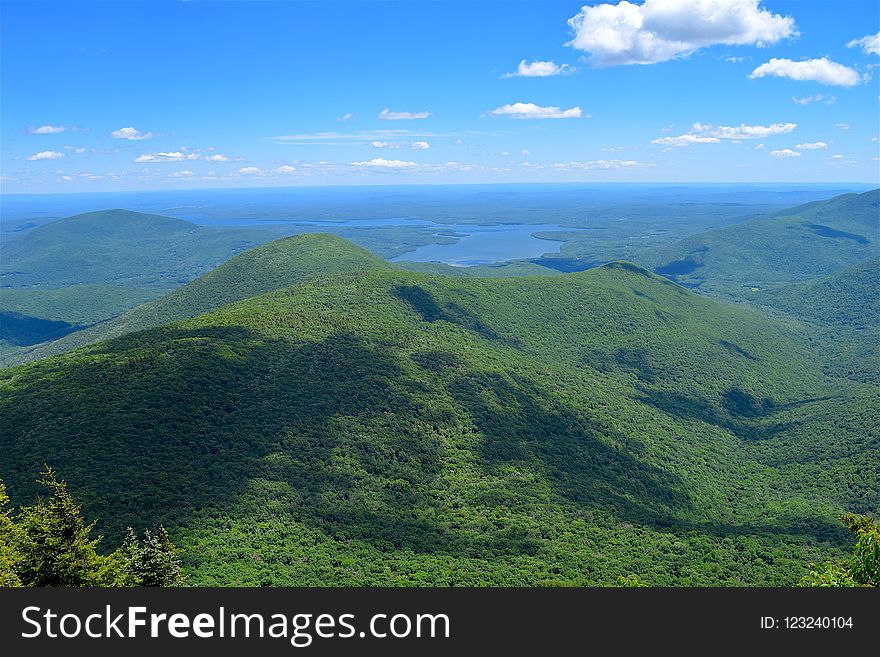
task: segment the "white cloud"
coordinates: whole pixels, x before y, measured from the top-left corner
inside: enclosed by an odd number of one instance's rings
[[[714,126],[697,122],[692,127],[692,132],[717,138],[734,140],[745,139],[760,139],[776,135],[790,133],[798,127],[796,123],[775,123],[767,126],[742,124],[738,126]]]
[[[262,170],[257,167],[251,166],[247,167],[240,168],[237,173],[241,175],[258,175],[263,173]]]
[[[648,64],[666,61],[715,44],[736,45],[762,45],[775,43],[784,38],[798,35],[794,19],[776,14],[759,7],[759,0],[646,0],[641,6],[624,0],[616,4],[603,4],[582,7],[581,11],[568,21],[575,37],[566,45],[591,53],[591,62],[598,66],[629,64]]]
[[[27,130],[28,134],[37,135],[55,134],[64,132],[71,129],[69,127],[65,126],[44,125],[39,127],[32,127]]]
[[[518,103],[520,102],[501,106],[490,111],[489,114],[493,116],[506,116],[516,119],[557,119],[580,118],[582,114],[581,108],[577,106],[566,110],[562,110],[558,107],[549,106],[547,107],[542,107],[532,103]]]
[[[345,113],[345,114],[341,116],[336,119],[337,121],[342,122],[348,121],[354,119],[354,114],[350,113]]]
[[[550,168],[562,170],[584,169],[582,170],[599,169],[603,170],[618,169],[642,168],[655,166],[653,163],[648,163],[632,160],[622,160],[615,159],[611,160],[596,160],[584,162],[553,163]]]
[[[767,126],[756,125],[724,126],[715,126],[696,122],[689,132],[678,136],[672,136],[662,137],[652,140],[652,144],[664,145],[672,147],[685,147],[693,144],[710,143],[718,143],[723,139],[737,141],[747,139],[761,139],[772,136],[791,132],[798,126],[793,123],[778,123]]]
[[[559,66],[552,61],[536,61],[529,63],[522,59],[516,72],[508,73],[502,76],[506,78],[513,77],[546,77],[573,72],[573,68],[566,64]]]
[[[72,151],[76,154],[81,154],[85,153],[87,149],[83,147],[66,146],[64,147],[66,150],[70,150]]]
[[[850,130],[851,128],[850,124],[843,122],[845,123],[838,123],[833,126],[841,130]]]
[[[421,112],[393,112],[386,108],[379,113],[378,118],[384,120],[411,120],[428,118],[433,115],[428,111]]]
[[[110,136],[117,139],[136,140],[143,140],[152,138],[154,135],[150,132],[142,132],[133,127],[125,127],[111,132]]]
[[[880,32],[876,33],[878,34],[868,35],[858,39],[854,39],[846,44],[848,48],[860,47],[868,54],[875,54],[880,55]]]
[[[759,143],[759,144],[755,146],[753,150],[763,150],[765,149],[765,145],[763,143]]]
[[[799,105],[808,105],[815,102],[824,102],[825,105],[831,105],[836,102],[836,98],[832,95],[828,96],[821,94],[812,95],[803,97],[792,97],[793,102]]]
[[[652,140],[653,144],[665,145],[679,147],[683,147],[698,143],[718,143],[721,141],[716,137],[710,137],[691,134],[684,134],[676,137],[663,137]]]
[[[195,160],[201,157],[195,153],[190,153],[186,154],[182,152],[176,151],[174,152],[161,152],[154,154],[143,154],[135,158],[134,162],[139,163],[149,163],[176,162],[188,160]]]
[[[391,142],[374,140],[369,144],[375,148],[383,148],[394,149],[409,148],[415,150],[426,150],[430,149],[430,145],[427,141],[404,142]]]
[[[356,162],[351,163],[352,166],[367,168],[394,169],[400,169],[416,167],[418,166],[415,162],[398,160],[389,160],[381,157],[379,158],[374,158],[368,161]]]
[[[729,56],[724,59],[725,62],[735,64],[740,63],[744,61],[744,57],[740,56]]]
[[[543,164],[527,162],[522,162],[519,166],[530,169],[549,169],[557,171],[567,171],[590,170],[598,169],[600,170],[631,169],[653,167],[655,163],[649,163],[632,160],[625,160],[614,159],[610,160],[573,161],[565,162],[558,162],[547,164]]]
[[[284,174],[293,174],[297,172],[297,170],[295,167],[288,165],[283,165],[272,170],[277,173]]]
[[[527,156],[531,155],[531,152],[527,149],[521,149],[521,151],[520,151],[523,156]]]
[[[786,148],[781,150],[775,150],[770,152],[770,155],[775,158],[785,158],[800,157],[801,153],[798,152],[791,149]]]
[[[171,174],[173,177],[182,178],[188,178],[193,176],[195,174],[190,170],[181,170],[183,171],[178,171]]]
[[[828,145],[827,143],[820,141],[812,143],[806,143],[796,144],[794,148],[805,150],[818,150],[827,149]]]
[[[768,76],[788,78],[801,81],[815,81],[825,85],[846,86],[854,86],[860,83],[861,78],[856,70],[824,58],[799,61],[773,58],[757,67],[751,74],[751,78],[760,78]]]
[[[48,160],[52,160],[64,158],[66,154],[59,152],[47,150],[47,151],[38,152],[26,158],[30,161]]]
[[[217,154],[212,154],[204,157],[204,160],[210,162],[227,162],[231,159],[222,154]]]

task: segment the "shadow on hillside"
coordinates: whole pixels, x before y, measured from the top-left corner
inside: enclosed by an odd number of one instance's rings
[[[518,464],[544,473],[562,498],[579,506],[612,510],[625,520],[660,526],[675,524],[673,516],[692,511],[692,501],[684,491],[684,482],[675,475],[641,462],[632,456],[644,451],[641,443],[553,399],[519,376],[505,377],[496,373],[471,373],[451,385],[450,390],[457,402],[466,408],[483,438],[480,455],[483,466],[492,473],[509,464]],[[621,448],[612,447],[609,442],[617,443]]]
[[[251,481],[270,481],[281,485],[269,508],[250,509],[255,517],[279,512],[318,528],[339,540],[364,540],[382,549],[404,549],[481,557],[535,552],[536,540],[513,528],[466,534],[439,524],[427,494],[433,491],[444,447],[439,428],[455,424],[451,412],[424,400],[424,386],[407,378],[387,349],[366,344],[356,335],[337,332],[318,342],[269,340],[242,327],[212,327],[194,329],[158,328],[103,343],[57,378],[45,369],[26,370],[29,399],[16,403],[13,391],[0,445],[4,458],[4,476],[17,503],[25,503],[37,493],[32,482],[44,463],[50,463],[70,484],[89,517],[97,517],[109,544],[118,543],[125,526],[185,525],[196,511],[214,517],[254,504],[247,494]]]
[[[793,405],[778,406],[768,398],[759,400],[747,392],[734,387],[722,393],[720,408],[703,397],[695,397],[668,390],[657,390],[643,387],[640,401],[649,404],[662,411],[680,419],[701,421],[728,430],[742,440],[756,441],[770,439],[780,432],[795,428],[799,423],[792,421],[773,422],[768,419],[776,412]],[[797,403],[808,403],[815,400],[804,400]]]

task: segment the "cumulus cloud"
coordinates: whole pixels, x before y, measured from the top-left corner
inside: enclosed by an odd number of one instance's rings
[[[632,160],[610,159],[612,160],[600,160],[580,161],[558,162],[547,164],[524,162],[519,166],[529,169],[548,169],[558,171],[601,170],[629,169],[653,167],[656,164]]]
[[[802,153],[787,148],[780,150],[775,150],[770,152],[770,155],[775,158],[785,158],[800,157]]]
[[[793,102],[799,105],[808,105],[815,102],[824,102],[825,105],[833,105],[836,101],[835,96],[831,95],[817,94],[803,97],[792,97]]]
[[[760,78],[768,76],[788,78],[800,81],[814,81],[827,85],[851,87],[859,84],[861,78],[856,70],[823,57],[823,58],[795,61],[788,59],[773,58],[757,67],[751,74],[751,78]]]
[[[258,175],[262,173],[262,170],[257,167],[251,166],[246,167],[242,167],[236,172],[241,175]]]
[[[422,112],[393,112],[386,108],[379,113],[378,118],[384,120],[412,120],[429,118],[432,114],[426,111]]]
[[[867,35],[859,39],[854,39],[846,44],[848,48],[861,47],[865,53],[880,55],[880,31],[877,34]]]
[[[133,127],[125,127],[111,132],[110,136],[117,139],[136,140],[143,140],[152,138],[154,135],[150,132],[143,132]]]
[[[28,134],[35,135],[41,135],[61,133],[71,129],[67,126],[44,125],[39,127],[32,127],[27,130]]]
[[[690,131],[682,135],[662,137],[652,140],[653,144],[681,147],[704,143],[718,143],[723,139],[732,140],[759,139],[792,132],[798,125],[794,123],[777,123],[767,126],[742,124],[738,126],[715,126],[698,122],[693,124]]]
[[[560,66],[551,61],[536,61],[529,63],[522,59],[516,72],[507,73],[503,77],[507,78],[512,77],[546,77],[573,72],[573,68],[566,64]]]
[[[842,130],[850,130],[851,128],[850,124],[844,122],[842,123],[838,123],[833,126],[836,128]]]
[[[624,1],[616,3],[582,7],[581,11],[568,21],[574,35],[568,45],[591,54],[591,62],[598,66],[630,64],[650,64],[665,61],[691,53],[701,48],[718,44],[731,45],[767,45],[798,34],[793,18],[772,13],[760,7],[760,0],[647,0],[640,5]]]
[[[391,160],[379,157],[367,161],[357,162],[352,162],[351,165],[357,167],[387,169],[400,169],[416,167],[418,166],[415,162],[398,160]]]
[[[173,152],[161,152],[154,154],[143,154],[135,158],[134,162],[139,163],[149,163],[178,162],[188,160],[194,160],[199,159],[199,155],[195,153],[185,153],[178,151]]]
[[[775,123],[767,126],[742,124],[738,126],[714,126],[697,122],[692,127],[692,132],[719,138],[735,140],[748,139],[761,139],[772,136],[790,133],[797,128],[797,123]]]
[[[549,167],[558,170],[582,170],[599,169],[603,170],[653,167],[654,163],[648,163],[632,160],[624,160],[614,159],[612,160],[595,160],[583,162],[576,162],[554,163]]]
[[[394,149],[409,148],[415,150],[426,150],[430,149],[430,145],[427,141],[404,142],[392,142],[375,140],[370,143],[370,145],[375,148],[383,148]]]
[[[671,136],[663,137],[652,140],[652,144],[664,145],[678,147],[683,147],[698,143],[718,143],[721,141],[717,137],[703,136],[692,134],[684,134],[682,135],[673,137]]]
[[[181,170],[183,171],[178,171],[171,174],[173,177],[182,178],[188,178],[193,176],[195,174],[190,170]]]
[[[60,159],[65,157],[64,153],[49,150],[45,151],[39,152],[27,157],[27,160],[32,161],[47,160],[51,160]]]
[[[81,154],[85,153],[87,149],[83,147],[66,146],[64,147],[66,150],[70,150],[72,151],[76,154]]]
[[[337,121],[342,122],[348,121],[353,119],[355,114],[351,113],[346,113],[341,116],[337,118]]]
[[[230,158],[222,154],[216,153],[218,154],[212,154],[204,157],[204,160],[210,162],[226,162],[230,161]]]
[[[581,107],[577,106],[566,110],[562,110],[558,107],[549,106],[545,107],[539,106],[533,103],[522,103],[521,102],[501,106],[494,109],[488,113],[492,116],[505,116],[516,119],[557,119],[580,118],[582,115]]]
[[[295,167],[288,165],[281,165],[273,170],[274,172],[282,174],[292,174],[296,173],[297,169]]]
[[[805,150],[818,150],[827,149],[828,144],[822,141],[817,142],[796,144],[794,148]]]

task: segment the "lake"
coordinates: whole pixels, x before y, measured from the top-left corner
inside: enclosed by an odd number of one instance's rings
[[[392,259],[392,261],[441,262],[456,266],[471,266],[499,262],[516,259],[537,258],[544,254],[559,252],[562,241],[534,238],[534,233],[567,230],[557,224],[524,224],[470,225],[442,224],[437,227],[454,230],[459,240],[453,244],[428,244]]]

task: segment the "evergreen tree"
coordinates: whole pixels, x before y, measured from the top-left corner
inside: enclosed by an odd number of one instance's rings
[[[0,481],[0,586],[41,586],[62,587],[95,586],[129,587],[134,586],[182,586],[184,579],[177,551],[163,526],[155,535],[148,530],[142,542],[130,527],[123,544],[107,557],[100,554],[95,550],[102,537],[90,538],[96,522],[86,523],[81,514],[81,508],[68,493],[66,483],[58,480],[53,470],[47,467],[40,482],[51,489],[52,495],[47,499],[40,498],[34,506],[21,508],[15,516],[6,508],[9,502],[4,485]]]
[[[6,508],[9,502],[9,498],[6,492],[4,483],[0,480],[0,587],[8,587],[21,586],[21,582],[15,571],[17,565],[21,558],[17,548],[18,541],[16,536],[18,529],[10,517],[11,511]]]
[[[100,584],[98,574],[101,564],[101,559],[95,549],[102,537],[89,538],[95,523],[86,523],[81,514],[81,507],[75,503],[67,490],[66,482],[58,480],[53,470],[47,467],[40,482],[51,489],[53,495],[47,499],[40,499],[35,506],[22,508],[16,519],[20,531],[16,536],[21,559],[16,568],[20,581],[27,586],[44,586],[65,587],[92,586]]]

